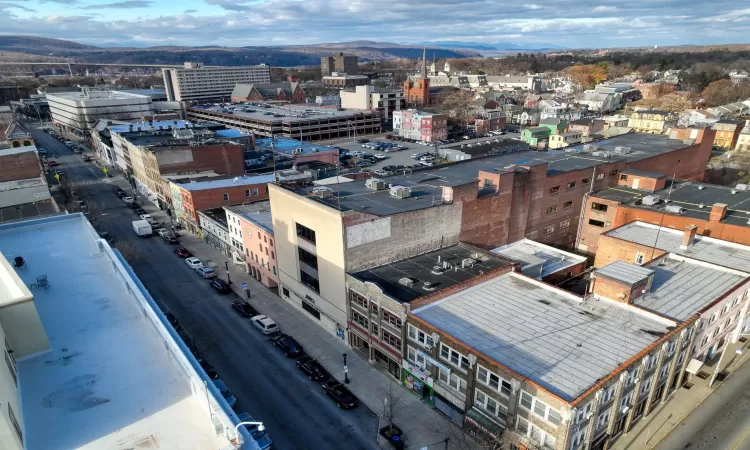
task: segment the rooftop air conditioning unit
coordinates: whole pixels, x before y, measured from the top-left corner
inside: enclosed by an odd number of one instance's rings
[[[682,207],[675,205],[667,205],[664,211],[675,214],[679,214],[683,213],[684,209]]]
[[[631,148],[626,146],[616,146],[614,150],[616,152],[614,153],[623,154],[628,154],[631,152]]]
[[[381,179],[375,178],[371,178],[367,180],[365,184],[367,188],[373,190],[377,191],[386,189],[386,182]]]
[[[413,287],[416,283],[418,281],[416,278],[410,277],[402,277],[404,278],[400,278],[398,282],[402,285],[408,287]]]
[[[658,196],[652,195],[647,195],[649,196],[644,196],[642,199],[642,204],[645,205],[651,206],[655,205],[659,203],[660,199]]]
[[[739,191],[747,191],[748,189],[748,185],[746,184],[737,184],[735,187],[736,190]]]
[[[590,152],[594,152],[598,150],[598,146],[591,144],[584,144],[583,149],[583,151]]]
[[[613,155],[611,152],[607,151],[596,151],[591,154],[594,156],[609,158]]]
[[[403,186],[392,186],[390,189],[390,195],[397,198],[401,198],[402,199],[411,197],[411,189],[407,187]]]

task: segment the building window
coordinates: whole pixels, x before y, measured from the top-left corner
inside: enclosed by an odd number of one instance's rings
[[[6,364],[15,384],[16,384],[17,387],[17,373],[15,365],[13,359],[12,361],[12,357],[6,349],[5,354],[5,358]]]
[[[272,266],[273,275],[277,275],[276,268],[275,266]]]
[[[591,219],[588,220],[589,225],[596,227],[604,227],[605,223],[602,221]]]
[[[635,264],[641,265],[643,264],[645,259],[645,255],[642,253],[638,252],[635,257],[635,261],[634,259]]]
[[[466,371],[469,369],[469,361],[467,357],[448,346],[442,343],[441,344],[440,355],[441,359],[445,360],[461,370]]]
[[[369,322],[367,318],[356,311],[352,309],[352,322],[359,324],[359,325],[368,330],[369,330]]]
[[[273,246],[273,241],[271,238],[269,241],[269,245],[272,246]]]
[[[315,231],[300,224],[296,223],[297,236],[301,237],[310,242],[316,245],[316,235]],[[260,239],[260,234],[259,237]]]
[[[229,194],[227,193],[223,193],[223,200],[225,201],[229,201]]]
[[[245,190],[245,194],[246,198],[249,198],[250,196],[250,190]]]
[[[545,228],[544,231],[545,234],[550,234],[554,232],[555,227],[553,226],[549,226]]]
[[[554,449],[556,441],[554,437],[548,434],[543,430],[525,419],[521,417],[518,417],[518,422],[516,428],[520,433],[528,437],[534,444],[538,444],[543,448],[550,449]]]
[[[609,177],[612,178],[616,176],[618,172],[616,171],[618,170],[613,170],[609,172]]]
[[[384,311],[383,316],[383,320],[389,324],[391,326],[395,328],[400,329],[402,328],[402,322],[400,318],[395,314],[389,311],[385,310]]]
[[[359,306],[365,310],[369,309],[368,308],[368,301],[365,297],[358,293],[354,291],[350,291],[351,302],[358,305]]]
[[[596,177],[597,180],[602,180],[604,177],[604,173],[599,173],[601,174],[597,174]]]
[[[478,380],[485,385],[506,396],[510,395],[512,391],[511,383],[507,381],[480,365],[479,364],[477,374],[477,380]]]
[[[569,227],[570,223],[570,219],[566,219],[568,220],[561,221],[559,226],[561,229]]]
[[[311,315],[319,320],[320,320],[320,312],[311,305],[304,301],[302,303],[302,308]]]
[[[596,211],[605,212],[608,210],[608,205],[604,204],[597,203],[593,202],[591,206],[591,209]]]
[[[450,376],[446,370],[440,369],[438,377],[440,381],[446,384],[455,390],[462,393],[466,393],[467,384],[466,380],[458,376],[454,373],[450,373]]]
[[[561,186],[556,186],[549,189],[549,194],[555,194],[559,193],[560,187]]]
[[[411,325],[408,325],[408,335],[409,339],[418,343],[424,347],[430,348],[434,346],[434,341],[432,337],[428,335],[424,332]]]
[[[611,413],[611,408],[609,409],[598,416],[596,424],[596,430],[600,429],[607,424],[608,424]]]
[[[520,405],[524,408],[532,412],[538,416],[556,426],[560,423],[561,417],[559,412],[543,402],[524,391],[521,391],[520,401]]]
[[[258,196],[259,194],[259,192],[257,188],[253,188],[252,193],[253,196]]]
[[[628,179],[628,175],[622,174],[620,176],[620,180],[623,181],[627,181]]]
[[[319,280],[316,278],[300,270],[300,279],[301,283],[305,285],[317,293],[319,293]],[[303,306],[305,303],[303,301]]]
[[[258,239],[261,239],[261,234],[258,230],[258,234],[257,232],[258,236]]]
[[[392,334],[384,329],[382,335],[382,341],[386,343],[390,346],[397,350],[401,351],[401,339]]]
[[[589,178],[583,178],[581,183],[585,185],[590,183],[591,181],[591,179]]]
[[[557,205],[549,207],[548,207],[546,211],[546,214],[551,214],[557,211]]]
[[[568,201],[563,204],[563,210],[571,208],[573,204],[573,201]]]
[[[575,188],[576,184],[576,182],[575,181],[567,183],[566,188],[567,189],[569,190]]]
[[[475,400],[474,404],[478,407],[505,421],[507,416],[507,407],[506,407],[495,400],[488,396],[480,390],[476,388],[475,393]]]

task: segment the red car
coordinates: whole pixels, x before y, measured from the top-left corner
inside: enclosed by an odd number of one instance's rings
[[[58,162],[54,160],[49,160],[47,163],[48,167],[54,167],[58,165]]]
[[[391,140],[392,138],[393,140],[393,135],[387,134],[389,135],[385,135],[385,139]]]
[[[174,248],[174,253],[181,258],[187,258],[193,256],[188,250],[181,246],[178,246]]]

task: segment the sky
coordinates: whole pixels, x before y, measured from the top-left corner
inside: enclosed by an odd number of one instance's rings
[[[750,3],[733,0],[650,0],[630,3],[619,1],[531,0],[527,2],[510,2],[487,0],[139,0],[0,0],[0,34],[21,34],[63,39],[94,45],[152,46],[157,45],[220,46],[286,45],[367,40],[405,44],[440,41],[467,41],[487,44],[506,42],[529,45],[549,43],[571,48],[747,43],[750,36]]]

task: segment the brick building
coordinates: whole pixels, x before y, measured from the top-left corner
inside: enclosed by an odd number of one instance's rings
[[[34,145],[11,148],[0,149],[0,222],[30,218],[36,216],[56,214],[60,210],[51,195],[44,172],[44,165],[41,161]]]
[[[739,136],[743,129],[745,124],[745,120],[735,120],[723,119],[714,123],[712,127],[716,132],[714,143],[715,146],[725,149],[730,150],[734,149],[737,144]]]
[[[234,251],[235,262],[242,262],[245,266],[246,271],[265,286],[269,288],[276,288],[278,284],[278,269],[276,259],[276,249],[274,243],[273,224],[269,201],[265,201],[256,203],[225,207],[231,241]]]
[[[175,187],[168,189],[171,195],[173,191],[180,196],[179,203],[181,210],[175,210],[176,218],[192,232],[197,232],[200,228],[199,224],[198,211],[208,209],[217,208],[264,200],[268,200],[268,193],[267,184],[273,181],[273,175],[261,175],[257,176],[216,177],[203,181],[197,181],[193,179],[179,180],[171,180],[167,181]]]
[[[487,250],[526,238],[561,247],[574,246],[584,193],[616,185],[621,170],[650,168],[675,171],[677,178],[702,178],[711,150],[713,135],[700,143],[687,143],[661,135],[629,134],[596,143],[598,153],[591,153],[591,148],[571,148],[574,152],[553,154],[517,150],[513,147],[500,147],[494,156],[482,157],[384,179],[349,182],[340,194],[336,189],[315,189],[309,186],[270,185],[270,195],[280,272],[279,282],[282,298],[302,309],[312,309],[323,326],[332,333],[343,337],[346,324],[346,291],[344,275],[424,253],[461,242]],[[319,267],[313,275],[301,270],[298,247],[316,256]]]
[[[323,76],[328,76],[335,72],[340,72],[352,74],[358,74],[358,56],[354,55],[345,55],[342,51],[328,56],[321,57],[321,72]]]
[[[297,104],[306,102],[306,96],[304,91],[298,82],[282,82],[278,83],[237,84],[231,94],[231,102],[236,103],[252,101],[282,101]]]
[[[394,133],[402,137],[427,142],[434,142],[447,138],[447,116],[428,112],[421,112],[414,109],[393,111],[393,127]]]
[[[430,80],[427,74],[426,57],[426,50],[424,50],[420,77],[414,81],[410,79],[405,80],[403,86],[404,95],[407,105],[417,105],[426,106],[430,104]]]

